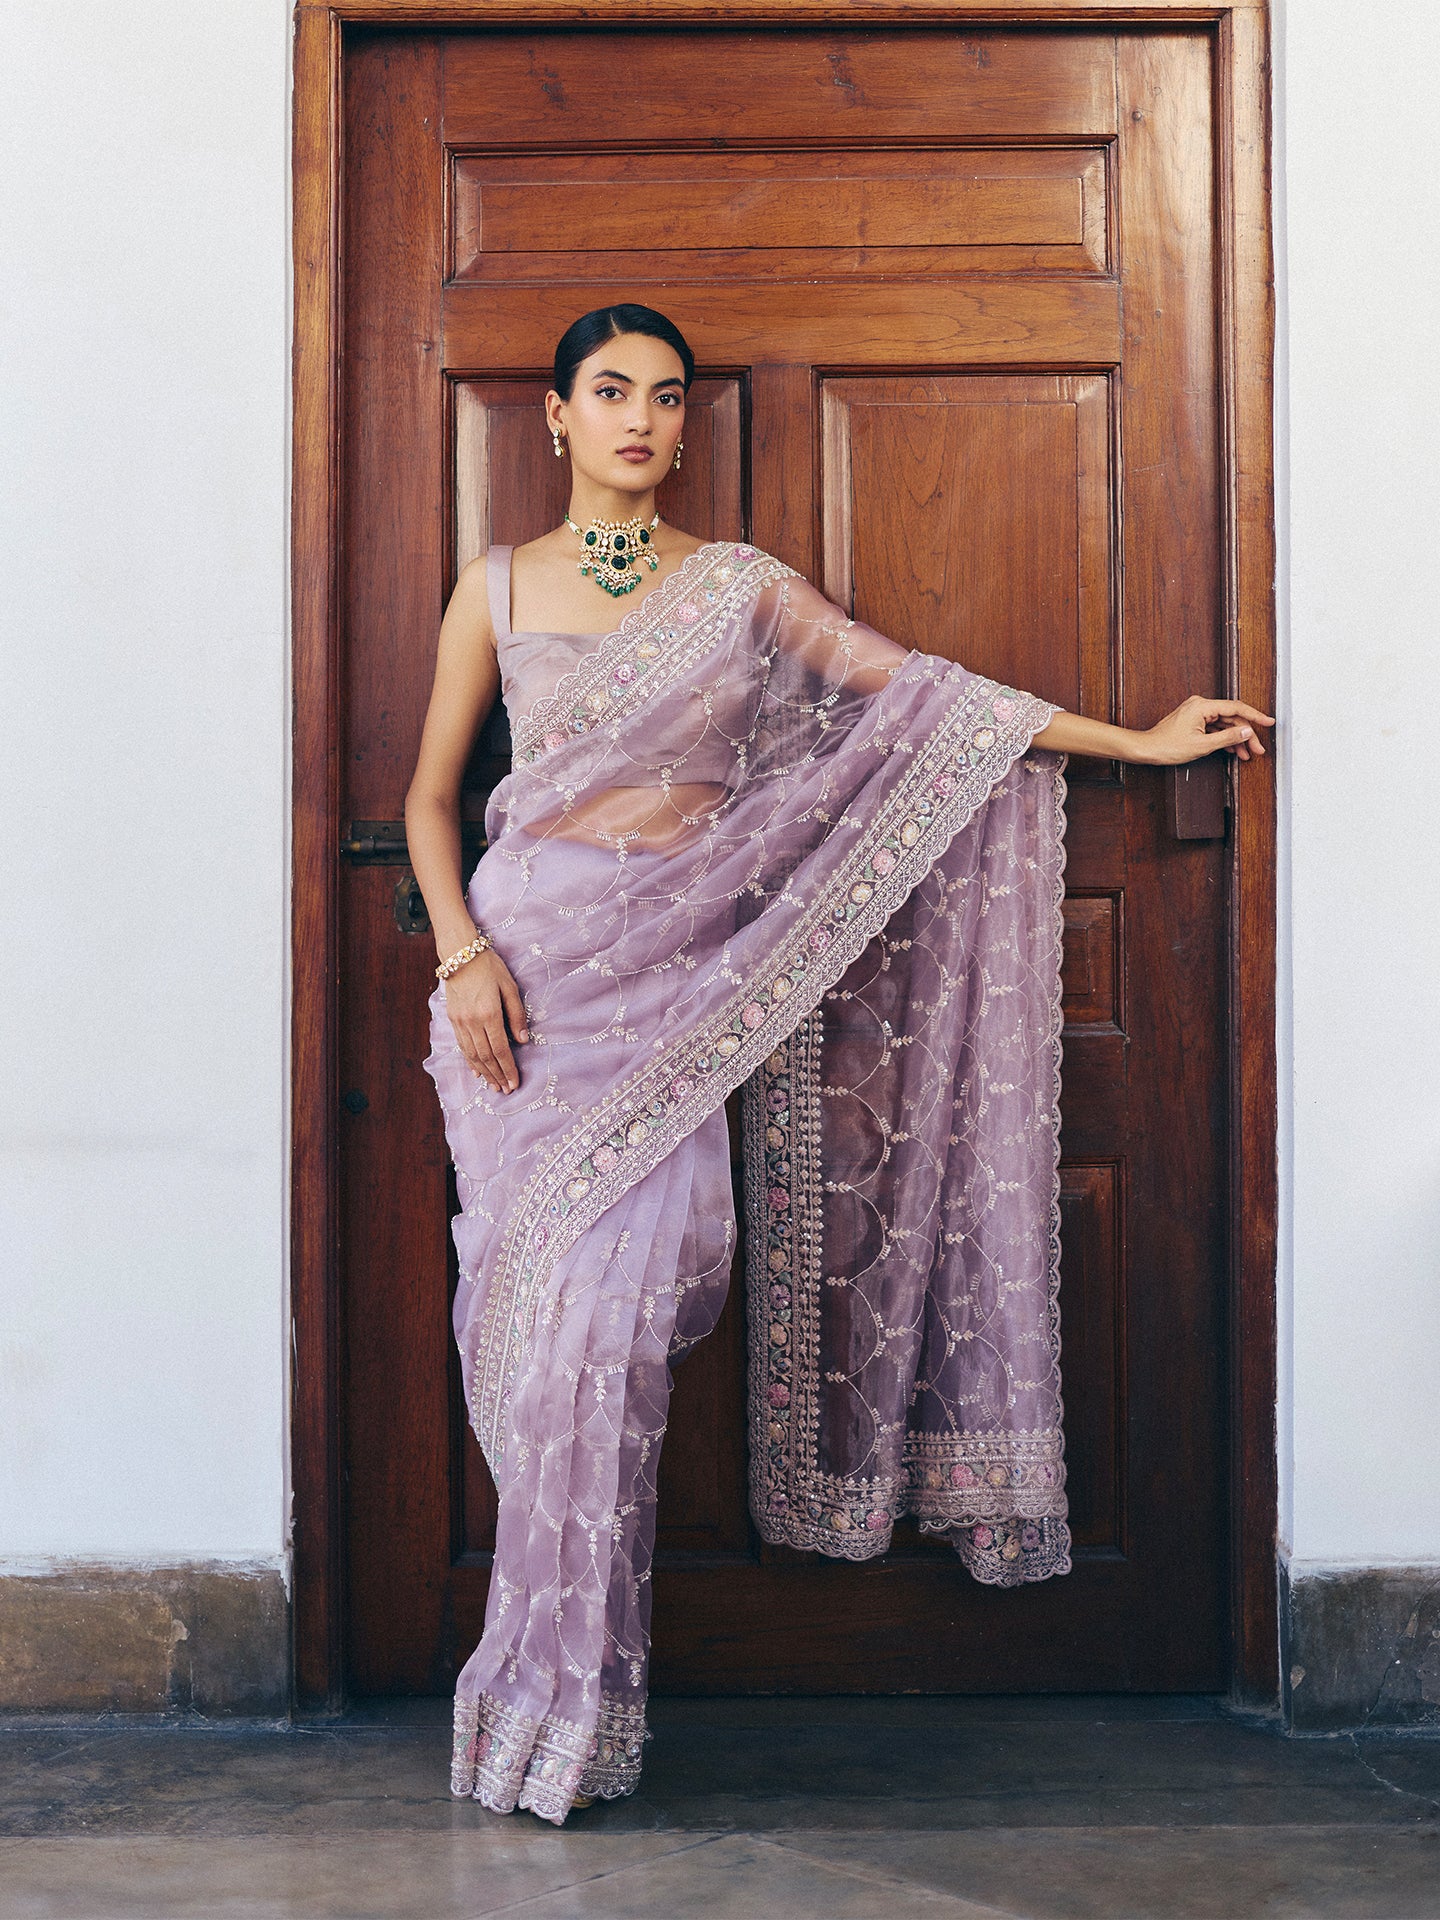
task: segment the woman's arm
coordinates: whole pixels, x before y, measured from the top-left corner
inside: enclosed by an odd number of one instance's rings
[[[765,590],[757,609],[766,621],[784,615],[783,650],[790,667],[829,694],[841,687],[850,695],[869,696],[879,691],[912,657],[909,651],[826,599],[812,583],[794,575]],[[1055,751],[1155,765],[1182,764],[1226,748],[1245,761],[1266,751],[1254,729],[1275,724],[1273,718],[1241,702],[1192,696],[1146,731],[1117,727],[1061,710],[1034,738],[1032,744]]]
[[[493,706],[500,679],[482,559],[463,568],[441,624],[434,682],[415,771],[406,796],[405,815],[409,859],[424,898],[441,960],[470,943],[475,931],[463,887],[460,800],[463,777],[477,731]],[[509,1038],[528,1039],[520,991],[498,954],[485,950],[446,980],[446,1007],[459,1044],[471,1068],[499,1092],[512,1091],[519,1083]]]
[[[1275,719],[1239,701],[1208,699],[1195,694],[1148,730],[1122,728],[1064,711],[1057,712],[1047,726],[1035,735],[1031,744],[1054,751],[1121,760],[1137,764],[1170,765],[1194,761],[1222,748],[1232,750],[1242,761],[1266,753],[1256,729],[1275,725]]]

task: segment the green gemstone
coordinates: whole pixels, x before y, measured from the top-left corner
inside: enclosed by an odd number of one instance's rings
[[[592,530],[586,533],[585,538],[586,544],[592,546],[596,544],[597,537],[594,531]]]

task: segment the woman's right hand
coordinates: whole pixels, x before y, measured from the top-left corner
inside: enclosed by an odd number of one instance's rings
[[[521,993],[511,973],[493,949],[487,949],[458,969],[444,984],[446,1011],[464,1057],[474,1072],[501,1094],[518,1089],[519,1075],[511,1048],[511,1035],[517,1043],[529,1038]]]

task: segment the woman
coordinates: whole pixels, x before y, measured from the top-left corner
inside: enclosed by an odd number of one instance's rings
[[[977,1578],[1006,1585],[1068,1572],[1056,1287],[1060,916],[1065,754],[1178,764],[1222,748],[1249,759],[1269,718],[1239,702],[1192,698],[1145,733],[1081,718],[854,622],[781,562],[746,544],[700,541],[660,519],[655,491],[680,454],[694,356],[673,323],[641,306],[586,314],[560,340],[546,412],[556,454],[572,466],[566,523],[512,552],[498,548],[463,569],[441,626],[435,683],[406,812],[410,853],[438,942],[430,1059],[458,1176],[456,1331],[468,1408],[500,1493],[485,1635],[457,1683],[453,1792],[562,1823],[571,1806],[634,1790],[643,1747],[656,1472],[674,1361],[716,1324],[736,1239],[724,1099],[744,1085],[753,1510],[763,1537],[858,1559],[884,1550],[899,1512],[950,1539]],[[469,751],[499,689],[511,718],[514,764],[488,801],[487,852],[464,888],[458,802]]]

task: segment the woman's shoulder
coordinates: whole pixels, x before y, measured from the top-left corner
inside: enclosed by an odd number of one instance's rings
[[[459,636],[463,634],[493,651],[497,645],[492,614],[489,573],[489,550],[482,550],[459,569],[445,612],[444,627]]]
[[[458,569],[452,599],[484,606],[488,609],[489,599],[489,565],[492,549],[483,549]]]

